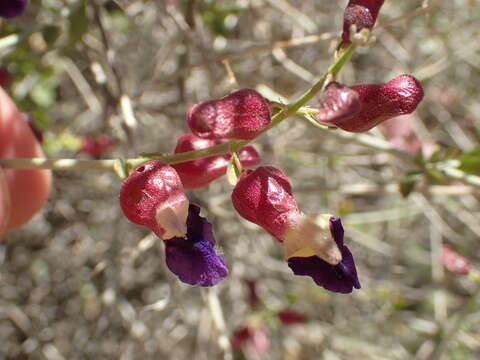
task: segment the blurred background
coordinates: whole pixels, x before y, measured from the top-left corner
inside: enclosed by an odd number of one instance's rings
[[[346,228],[346,242],[354,254],[362,288],[349,295],[334,294],[317,287],[309,277],[294,277],[284,260],[282,248],[260,228],[239,218],[230,202],[231,187],[224,178],[187,195],[202,206],[213,226],[231,275],[212,290],[183,285],[165,268],[163,243],[145,229],[129,223],[118,207],[119,178],[114,173],[57,171],[48,205],[28,224],[7,236],[0,248],[0,359],[69,359],[288,359],[476,359],[480,358],[479,254],[480,223],[479,178],[458,171],[480,175],[480,116],[479,86],[480,82],[480,2],[475,0],[385,1],[374,32],[376,43],[357,51],[337,79],[347,85],[385,82],[405,72],[416,76],[424,86],[426,96],[414,114],[387,122],[369,132],[369,139],[314,128],[304,119],[294,116],[254,142],[264,164],[279,167],[290,177],[298,204],[304,212],[341,214]],[[3,85],[43,135],[46,155],[58,158],[132,157],[143,152],[172,152],[178,136],[188,132],[184,114],[190,105],[246,87],[255,88],[271,100],[291,101],[301,95],[327,70],[338,42],[346,1],[308,0],[122,0],[114,1],[32,0],[24,15],[0,24],[0,61]],[[461,261],[445,255],[445,246],[467,258]]]

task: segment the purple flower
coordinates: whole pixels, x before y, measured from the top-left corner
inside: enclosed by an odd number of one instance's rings
[[[211,224],[204,218],[200,216],[200,208],[193,204],[189,204],[189,211],[186,223],[187,227],[187,233],[185,237],[174,237],[164,241],[166,246],[166,264],[171,271],[178,276],[181,281],[190,285],[207,287],[215,285],[225,278],[228,274],[228,270],[225,264],[223,256],[216,253],[214,248],[215,242]]]
[[[353,288],[360,289],[361,287],[358,279],[354,261],[351,252],[344,244],[344,230],[340,218],[330,217],[330,231],[342,255],[342,261],[336,265],[332,265],[328,263],[316,256],[304,257],[292,257],[288,259],[288,265],[293,271],[295,275],[300,275],[311,276],[317,285],[321,286],[330,291],[342,293],[351,293]]]
[[[18,16],[22,14],[28,4],[28,0],[1,0],[0,3],[0,17],[9,18],[17,17]]]

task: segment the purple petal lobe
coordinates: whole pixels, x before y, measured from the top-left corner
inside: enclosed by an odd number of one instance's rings
[[[212,229],[212,225],[204,218],[199,215],[201,209],[194,204],[190,204],[189,209],[189,214],[187,220],[187,235],[185,238],[175,237],[165,241],[166,247],[166,264],[171,271],[178,276],[181,281],[190,285],[207,287],[215,285],[227,276],[228,270],[225,264],[223,256],[216,254],[214,247],[215,241]]]
[[[321,286],[330,291],[341,293],[351,293],[353,288],[360,289],[361,287],[357,274],[353,257],[348,247],[344,245],[344,230],[340,218],[330,217],[330,229],[336,243],[342,254],[342,261],[336,265],[331,265],[316,256],[306,257],[293,257],[288,260],[288,264],[296,276],[297,275],[311,276],[317,285]]]
[[[340,218],[331,216],[329,220],[330,224],[330,230],[335,242],[340,249],[343,246],[344,242],[344,229]]]
[[[1,0],[0,3],[0,17],[8,18],[12,18],[21,15],[25,9],[28,4],[28,0]]]

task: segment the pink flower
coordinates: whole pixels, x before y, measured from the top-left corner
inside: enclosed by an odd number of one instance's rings
[[[249,140],[254,138],[268,127],[271,121],[271,107],[268,101],[255,91],[251,89],[243,89],[232,93],[225,97],[217,100],[212,100],[194,105],[188,110],[187,117],[188,124],[192,132],[197,136],[208,139],[238,139]]]
[[[203,187],[220,177],[226,174],[227,169],[231,155],[229,154],[223,154],[194,160],[171,165],[174,167],[181,179],[185,189],[193,189]],[[187,134],[181,136],[178,140],[174,153],[176,154],[180,153],[208,148],[222,143],[222,140],[211,140],[198,137],[192,134]],[[239,152],[239,158],[243,167],[247,168],[256,165],[261,161],[258,152],[250,145],[242,148]]]
[[[460,255],[448,247],[443,245],[441,257],[443,265],[451,272],[458,275],[467,275],[470,271],[470,264],[468,260],[464,257]]]

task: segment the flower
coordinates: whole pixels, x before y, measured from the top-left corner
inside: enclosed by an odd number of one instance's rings
[[[17,17],[23,13],[28,4],[28,0],[2,0],[0,4],[0,17],[9,18]]]
[[[171,165],[174,167],[181,179],[185,189],[193,189],[206,186],[211,182],[220,177],[225,175],[231,155],[226,154],[222,155],[217,155]],[[174,152],[175,154],[208,148],[222,143],[222,140],[212,140],[201,138],[192,134],[185,134],[179,138]],[[246,168],[256,165],[260,162],[260,157],[254,147],[249,145],[241,148],[238,154],[242,166]]]
[[[317,120],[323,123],[332,124],[344,130],[352,132],[362,132],[367,131],[384,121],[400,115],[410,114],[415,110],[423,98],[424,94],[421,84],[412,76],[407,74],[403,74],[384,84],[372,84],[358,85],[348,88],[335,84],[329,86],[325,92],[319,97],[319,111],[317,115]],[[354,93],[355,92],[361,105],[358,107],[358,102]]]
[[[350,29],[352,25],[356,26],[357,31],[360,31],[365,28],[371,30],[374,26],[380,9],[384,2],[384,0],[350,0],[344,12],[344,18],[342,38],[344,43],[350,43]]]
[[[442,262],[446,269],[453,273],[457,275],[465,275],[469,274],[471,266],[468,260],[464,257],[460,255],[448,247],[444,245],[442,249],[441,258]]]
[[[360,288],[353,258],[349,250],[343,243],[343,229],[340,219],[327,215],[314,215],[304,214],[300,211],[292,194],[290,182],[282,172],[272,167],[264,166],[242,174],[232,193],[232,203],[239,214],[246,219],[262,227],[279,241],[284,247],[288,264],[296,275],[310,275],[316,283],[328,290],[343,293],[350,293],[354,287]]]
[[[250,89],[243,89],[232,93],[220,99],[207,101],[202,103],[193,105],[188,111],[187,116],[187,122],[192,132],[197,136],[208,139],[224,139],[228,138],[233,139],[247,140],[254,139],[256,136],[267,128],[271,121],[271,108],[270,103],[254,90]]]
[[[232,347],[235,349],[239,349],[245,346],[247,346],[250,351],[256,355],[261,355],[265,353],[269,350],[271,345],[268,333],[266,328],[262,326],[247,325],[239,328],[235,331],[231,339]]]
[[[277,315],[282,325],[287,326],[305,323],[307,321],[305,316],[302,314],[294,310],[288,309],[283,309],[277,313]]]
[[[248,298],[247,296],[249,306],[252,308],[258,308],[261,304],[262,306],[262,301],[259,296],[257,292],[257,286],[256,288],[257,283],[256,280],[252,279],[244,279],[244,282],[247,287],[248,293]]]
[[[134,223],[149,228],[158,236],[164,240],[166,263],[168,267],[182,282],[196,286],[213,286],[225,278],[229,274],[223,257],[215,252],[215,240],[211,225],[204,217],[200,216],[200,208],[196,205],[190,204],[183,191],[183,187],[180,179],[174,168],[158,161],[150,161],[138,167],[123,183],[120,192],[120,204],[123,212],[128,219]]]
[[[105,134],[96,134],[98,135],[85,136],[81,138],[81,141],[79,151],[83,153],[87,154],[95,158],[99,158],[107,151],[114,146],[113,140],[109,135]]]

